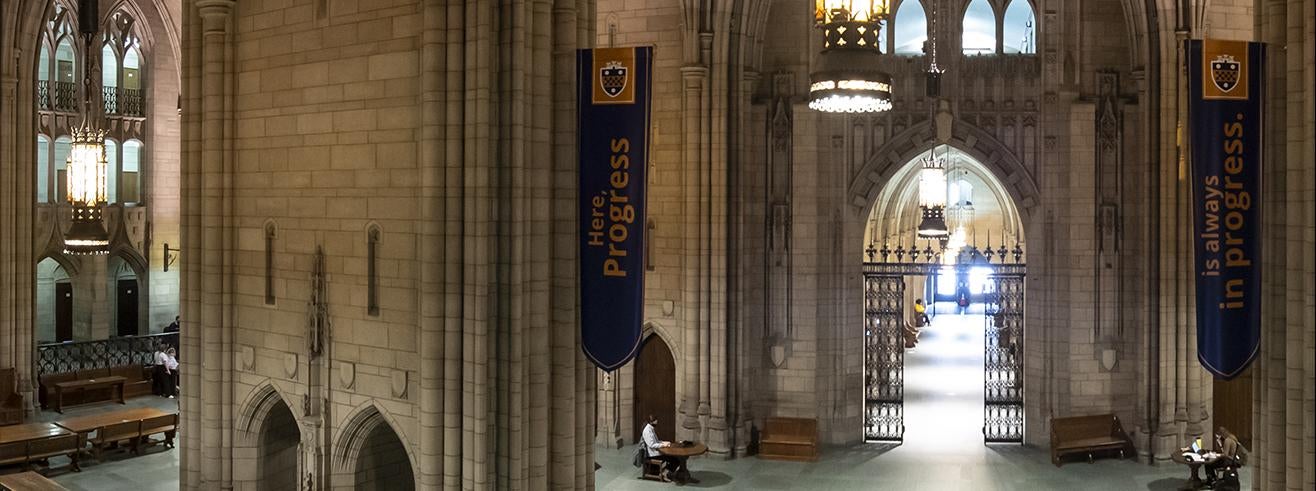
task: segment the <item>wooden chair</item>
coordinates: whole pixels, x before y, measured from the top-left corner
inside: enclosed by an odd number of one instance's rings
[[[642,461],[642,472],[640,479],[660,481],[662,471],[666,462],[655,458],[647,457]]]
[[[767,418],[760,445],[760,457],[768,459],[807,461],[815,461],[818,457],[818,440],[816,424],[816,420],[801,418],[781,418],[774,417]]]
[[[120,442],[129,441],[133,445],[131,450],[134,454],[139,453],[138,442],[141,432],[141,420],[135,420],[109,425],[99,428],[96,432],[96,436],[88,440],[92,444],[94,456],[98,461],[102,460],[102,452],[107,448]]]
[[[1052,418],[1050,432],[1051,456],[1053,465],[1060,466],[1062,457],[1071,454],[1086,454],[1090,464],[1093,460],[1095,452],[1117,451],[1121,459],[1133,454],[1132,440],[1123,429],[1117,417],[1112,414],[1058,418]]]
[[[169,448],[174,448],[174,439],[178,418],[178,414],[168,414],[142,420],[140,430],[141,440],[143,444],[147,445],[162,444]],[[150,436],[158,433],[163,434],[163,440],[157,442],[150,439]]]
[[[15,368],[0,368],[0,425],[22,424],[24,417],[23,397],[16,392],[16,375]]]
[[[71,467],[75,472],[80,471],[78,456],[80,452],[79,443],[79,436],[75,434],[68,434],[29,441],[29,446],[27,452],[27,464],[25,468],[30,466],[30,462],[34,460],[44,460],[54,456],[67,455],[71,461]]]

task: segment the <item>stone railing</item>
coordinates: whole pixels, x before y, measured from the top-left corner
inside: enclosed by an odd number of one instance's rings
[[[177,348],[179,340],[178,333],[163,333],[149,335],[117,337],[101,340],[42,344],[37,346],[37,376],[51,373],[70,372],[78,370],[110,367],[134,364],[152,364],[154,352],[161,343]]]

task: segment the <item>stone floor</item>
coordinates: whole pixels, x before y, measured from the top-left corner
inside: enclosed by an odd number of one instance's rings
[[[1167,490],[1174,490],[1184,483],[1188,469],[1171,463],[1154,466],[1132,460],[1098,460],[1092,464],[1080,462],[1054,467],[1045,450],[1013,445],[985,445],[981,444],[983,316],[979,315],[942,315],[923,331],[919,345],[906,355],[906,433],[903,445],[871,444],[825,448],[818,463],[803,463],[760,460],[755,457],[725,460],[710,456],[691,460],[690,467],[700,482],[686,487],[757,490],[797,489],[802,490],[900,490],[904,491],[1013,490]],[[670,484],[639,480],[639,470],[631,465],[633,447],[614,449],[598,447],[596,481],[599,490],[666,489]],[[1242,476],[1245,487],[1250,478],[1250,469],[1245,467]]]

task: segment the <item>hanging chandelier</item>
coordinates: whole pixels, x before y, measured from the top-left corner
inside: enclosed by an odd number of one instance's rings
[[[92,47],[96,37],[99,20],[97,0],[82,0],[79,5],[79,29],[85,40],[84,63],[84,88],[82,122],[80,126],[72,131],[72,140],[67,165],[67,199],[71,209],[71,225],[64,238],[65,252],[69,254],[104,254],[108,252],[109,244],[108,235],[102,221],[102,209],[106,201],[106,179],[107,165],[104,140],[105,131],[95,126],[96,116],[92,111],[92,97],[96,92],[90,75],[95,72]]]
[[[889,0],[815,0],[815,24],[824,31],[824,47],[810,76],[809,107],[816,111],[842,113],[874,113],[891,109],[891,76],[878,69],[880,54],[879,41],[882,23],[889,15]]]
[[[919,177],[919,204],[922,211],[922,216],[917,233],[920,238],[930,239],[946,237],[949,233],[945,218],[945,210],[947,198],[947,185],[945,171],[945,159],[936,157],[934,152],[929,152],[928,156],[922,159]]]

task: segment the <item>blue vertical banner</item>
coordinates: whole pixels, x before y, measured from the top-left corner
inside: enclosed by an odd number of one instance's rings
[[[1198,358],[1203,366],[1217,377],[1231,379],[1241,374],[1256,357],[1260,344],[1261,298],[1261,182],[1263,114],[1262,103],[1265,92],[1263,43],[1210,40],[1186,40],[1189,82],[1188,123],[1192,169],[1192,178]]]
[[[646,177],[652,65],[652,47],[581,49],[577,55],[579,187],[578,201],[581,326],[582,350],[590,360],[605,371],[615,370],[633,359],[639,348],[643,320],[646,216]]]

